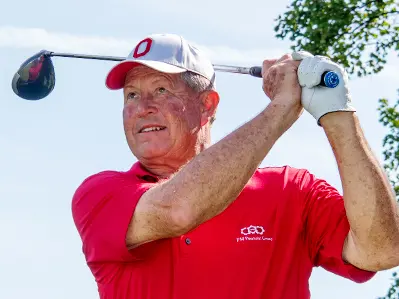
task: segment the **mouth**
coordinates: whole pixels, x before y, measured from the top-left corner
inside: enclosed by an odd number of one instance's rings
[[[164,126],[146,126],[142,128],[141,128],[138,133],[148,133],[162,131],[166,129],[166,127]]]

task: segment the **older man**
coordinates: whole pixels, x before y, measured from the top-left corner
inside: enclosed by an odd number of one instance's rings
[[[346,74],[343,69],[326,58],[302,52],[263,62],[263,90],[271,101],[259,114],[218,142],[211,145],[211,127],[219,102],[219,96],[214,87],[215,76],[211,62],[197,49],[180,36],[169,34],[154,34],[141,41],[124,61],[114,67],[107,76],[106,84],[111,90],[123,89],[123,124],[128,145],[138,161],[126,172],[106,171],[90,176],[77,188],[72,205],[74,221],[82,239],[84,256],[97,284],[100,297],[116,299],[151,298],[219,298],[239,299],[310,298],[308,280],[314,267],[320,266],[331,272],[359,283],[371,279],[376,272],[399,265],[399,238],[398,211],[393,192],[380,166],[368,146],[351,103]],[[299,118],[304,108],[313,115],[326,134],[336,157],[343,186],[343,196],[324,180],[317,178],[306,170],[289,167],[258,167],[279,137]],[[321,75],[328,70],[337,71],[341,84],[332,89],[319,86]]]

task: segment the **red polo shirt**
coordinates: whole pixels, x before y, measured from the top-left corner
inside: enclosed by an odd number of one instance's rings
[[[292,298],[301,299],[310,298],[308,281],[313,267],[318,266],[356,282],[366,282],[376,273],[364,271],[344,263],[341,256],[344,240],[349,230],[341,194],[323,180],[318,179],[307,171],[289,167],[259,168],[239,196],[224,212],[183,236],[151,242],[130,251],[125,246],[125,234],[137,203],[143,193],[154,185],[157,179],[136,163],[128,172],[104,171],[88,178],[78,187],[72,202],[73,218],[83,243],[83,253],[97,283],[101,299],[147,299],[151,298],[176,299],[201,299],[208,298],[227,299]]]

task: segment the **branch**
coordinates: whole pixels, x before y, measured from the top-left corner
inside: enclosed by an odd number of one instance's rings
[[[377,2],[379,2],[379,0],[374,0],[376,1],[371,1],[367,2],[362,6],[361,6],[356,9],[361,9],[365,7],[370,4]]]
[[[399,37],[397,38],[396,38],[388,42],[390,43],[387,44],[399,43]],[[365,46],[369,46],[378,44],[380,42],[378,41],[376,42],[374,42],[365,44]]]
[[[364,23],[362,23],[353,30],[354,31],[349,32],[345,32],[341,34],[336,37],[336,40],[338,40],[342,37],[348,34],[352,34],[363,27],[367,26],[368,25],[374,20],[382,16],[385,16],[391,14],[399,14],[399,11],[392,11],[390,12],[385,12],[381,14],[375,15],[366,20]]]

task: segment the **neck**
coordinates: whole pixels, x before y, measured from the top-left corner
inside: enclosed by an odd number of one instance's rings
[[[146,170],[147,171],[152,174],[159,178],[163,179],[167,179],[171,177],[177,170],[173,165],[168,165],[162,164],[164,165],[149,164],[145,162],[141,161],[140,162],[141,164]]]
[[[187,152],[185,155],[179,155],[175,159],[168,157],[163,158],[159,159],[154,159],[148,160],[144,159],[140,160],[141,165],[149,172],[155,175],[160,178],[169,178],[175,173],[180,170],[183,166],[190,162],[197,154],[195,150],[190,153]]]

